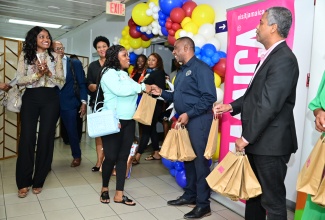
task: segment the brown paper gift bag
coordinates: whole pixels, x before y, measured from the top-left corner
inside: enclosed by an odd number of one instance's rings
[[[296,188],[297,191],[304,192],[308,194],[315,195],[321,183],[322,179],[323,171],[325,163],[325,148],[324,137],[320,137],[304,165],[298,176]]]
[[[324,177],[317,192],[314,196],[311,196],[311,200],[315,203],[321,206],[325,207],[325,179]]]
[[[218,131],[219,119],[217,118],[215,119],[213,119],[210,130],[208,138],[208,140],[204,154],[204,157],[209,160],[209,159],[213,158],[212,157],[215,153],[217,148],[218,138]]]
[[[178,147],[179,152],[178,157],[178,161],[191,161],[195,159],[196,157],[196,155],[192,147],[187,129],[185,127],[181,126],[177,131],[178,144],[179,148]]]
[[[221,161],[207,177],[206,180],[211,189],[214,191],[222,194],[227,186],[236,166],[236,165],[238,158],[234,153],[229,151],[227,154]]]
[[[221,194],[225,195],[225,196],[233,199],[234,198],[239,198],[240,193],[242,184],[243,172],[243,157],[245,157],[241,155],[237,155],[238,158],[234,168],[233,173],[223,193]]]
[[[240,198],[246,200],[248,200],[248,198],[253,198],[261,194],[262,194],[262,189],[260,184],[252,169],[246,154],[243,157],[243,175],[241,191]]]
[[[133,114],[133,119],[145,125],[151,125],[154,112],[157,100],[146,93],[143,93],[143,94],[137,109],[134,115]]]
[[[159,154],[163,157],[170,160],[175,161],[178,159],[178,138],[177,140],[178,133],[176,129],[173,128],[169,130],[165,138],[162,146],[160,150]]]

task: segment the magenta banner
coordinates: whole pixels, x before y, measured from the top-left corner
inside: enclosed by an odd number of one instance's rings
[[[293,44],[295,25],[294,0],[267,0],[259,2],[242,6],[227,11],[228,35],[227,58],[227,65],[225,78],[224,99],[224,103],[229,103],[240,97],[244,94],[251,79],[254,73],[255,67],[259,60],[260,54],[265,50],[263,45],[256,41],[256,27],[259,23],[263,13],[267,9],[274,6],[280,6],[288,8],[292,12],[293,18],[293,24],[286,42],[291,49]],[[219,159],[222,159],[226,155],[229,150],[235,150],[235,139],[241,136],[241,126],[240,115],[233,117],[228,113],[225,114],[223,114],[222,121],[221,137],[220,154]]]

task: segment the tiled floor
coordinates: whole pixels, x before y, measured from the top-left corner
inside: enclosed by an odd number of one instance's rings
[[[83,156],[81,166],[76,168],[71,168],[70,165],[72,158],[69,146],[63,144],[58,138],[55,142],[55,149],[52,169],[47,178],[42,193],[38,195],[29,193],[27,197],[23,199],[17,197],[17,190],[15,182],[15,169],[16,159],[14,158],[0,161],[0,220],[6,219],[11,220],[80,220],[85,219],[118,220],[172,220],[183,219],[183,215],[192,209],[188,207],[175,207],[167,206],[166,200],[174,199],[182,194],[182,190],[176,183],[174,179],[159,161],[144,161],[145,155],[143,156],[140,164],[134,167],[131,174],[131,178],[126,180],[125,189],[125,194],[136,201],[137,205],[133,207],[112,203],[106,205],[99,202],[99,195],[101,187],[101,174],[91,172],[91,168],[96,161],[96,157],[94,140],[83,136],[82,143],[82,150]],[[242,220],[243,218],[215,201],[211,200],[212,215],[203,219],[210,220]],[[110,189],[115,189],[115,177],[111,178]],[[289,212],[290,219],[293,219],[293,213]],[[115,191],[110,191],[111,199]]]

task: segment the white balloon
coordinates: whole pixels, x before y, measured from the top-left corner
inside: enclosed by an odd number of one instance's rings
[[[179,33],[180,38],[181,37],[185,37],[187,35],[187,31],[183,30],[182,29]]]
[[[147,17],[148,16],[152,16],[153,15],[153,11],[151,9],[147,9],[146,12]]]
[[[149,8],[152,8],[156,6],[154,2],[150,2],[149,4]]]
[[[153,21],[151,24],[152,27],[157,27],[158,26],[158,22],[157,21]]]
[[[194,34],[192,32],[188,32],[187,35],[187,37],[193,38]]]
[[[206,43],[209,44],[207,43],[212,44],[213,44],[217,50],[220,50],[221,46],[221,44],[219,40],[215,37],[208,39]]]
[[[138,55],[142,54],[144,50],[142,47],[140,47],[136,49],[135,48],[133,52]]]
[[[218,103],[218,104],[223,102],[224,97],[224,93],[222,89],[217,87],[216,90],[217,98],[216,103]]]
[[[192,38],[195,44],[195,46],[200,47],[200,48],[206,43],[206,39],[204,38],[205,37],[199,34],[197,34],[192,37],[194,38]]]
[[[142,32],[144,32],[148,31],[148,27],[146,26],[144,26],[140,28],[141,33]]]
[[[147,35],[148,33],[148,35],[152,33],[152,31],[151,30],[147,30],[146,33]]]
[[[160,10],[158,6],[154,6],[152,9],[152,10],[154,13],[158,13],[159,9]]]
[[[159,31],[159,36],[164,36],[160,28]]]
[[[127,51],[130,53],[134,51],[134,49],[130,47],[131,48]]]
[[[201,25],[198,31],[198,34],[200,34],[206,38],[206,39],[210,39],[210,38],[214,37],[215,31],[215,29],[213,25],[211,24],[205,24]]]
[[[153,28],[152,30],[152,34],[157,35],[159,32],[158,28]]]
[[[155,13],[151,16],[156,20],[158,20],[159,16],[158,13]]]

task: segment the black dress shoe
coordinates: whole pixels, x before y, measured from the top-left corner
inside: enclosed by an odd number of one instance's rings
[[[175,206],[190,205],[194,205],[197,203],[194,201],[189,201],[183,198],[179,197],[179,198],[175,200],[171,200],[167,202],[168,205]]]
[[[187,219],[200,219],[204,217],[209,216],[211,215],[211,211],[210,207],[203,208],[196,206],[192,211],[184,215],[184,218]]]

